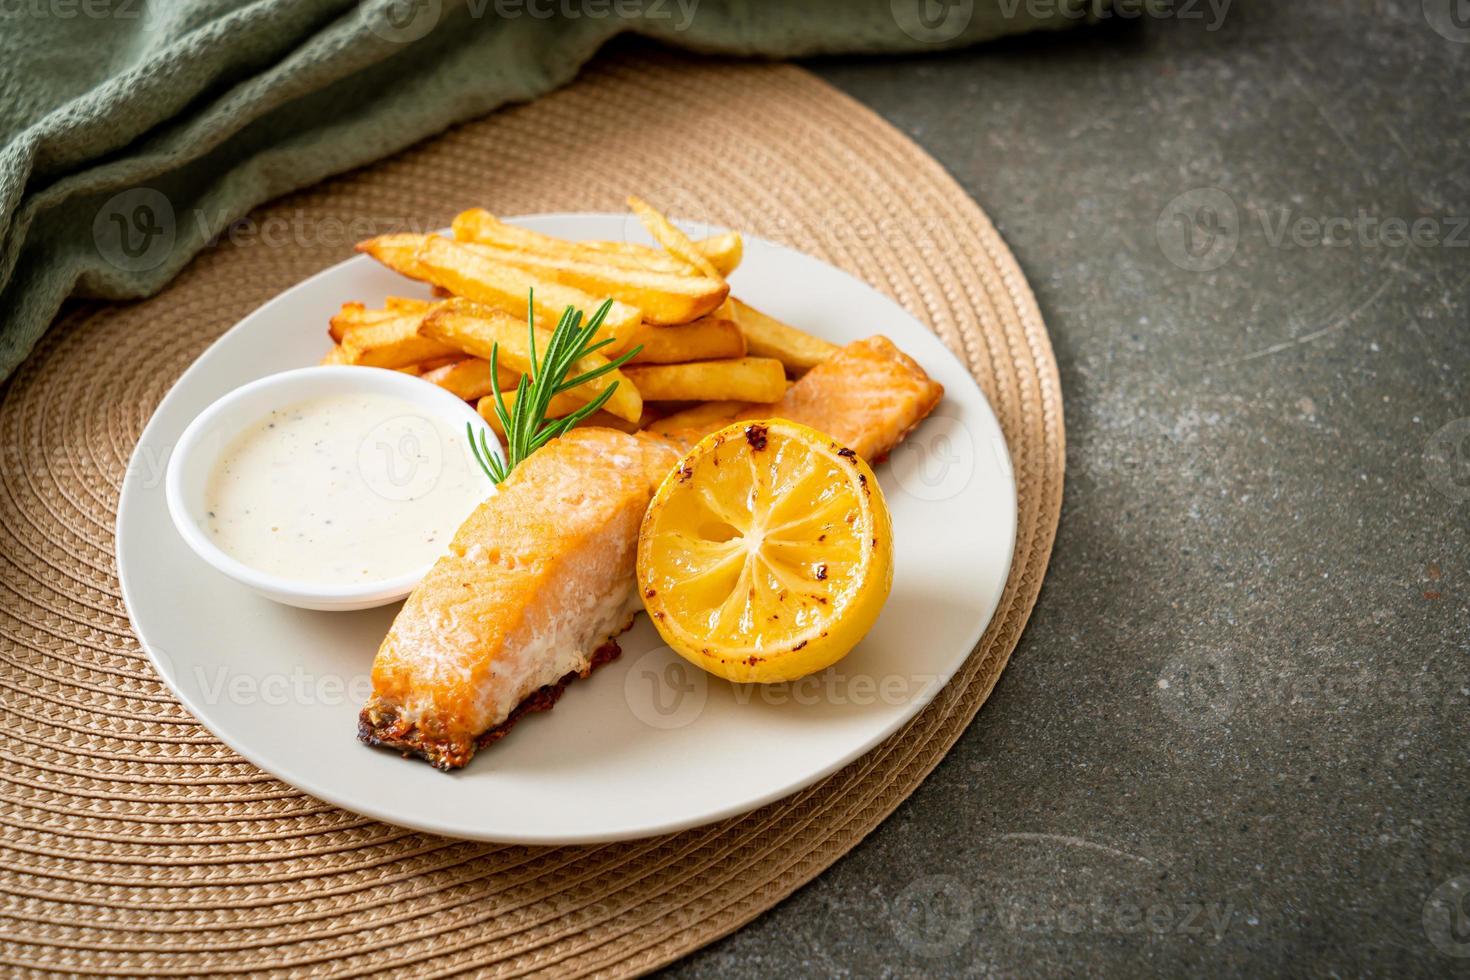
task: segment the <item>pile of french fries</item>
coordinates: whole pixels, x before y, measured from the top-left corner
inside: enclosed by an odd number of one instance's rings
[[[571,242],[506,224],[482,209],[463,212],[453,221],[453,235],[390,234],[361,243],[357,247],[400,274],[431,286],[436,299],[389,298],[380,310],[349,302],[329,321],[334,346],[322,363],[379,367],[415,374],[474,404],[493,429],[504,436],[492,393],[490,355],[498,346],[499,387],[511,409],[521,373],[533,371],[527,317],[534,313],[539,352],[568,305],[589,318],[607,298],[613,301],[599,333],[614,343],[585,357],[576,373],[594,369],[629,349],[642,348],[626,366],[556,396],[548,414],[560,418],[618,384],[605,406],[582,423],[634,431],[645,428],[666,433],[752,415],[781,399],[791,381],[832,354],[837,347],[767,315],[731,296],[726,278],[742,261],[741,235],[730,231],[695,242],[644,201],[631,197],[628,204],[661,247],[609,241]]]

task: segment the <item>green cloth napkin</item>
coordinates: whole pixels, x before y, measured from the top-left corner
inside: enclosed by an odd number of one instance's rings
[[[782,58],[823,53],[935,50],[1035,28],[1071,26],[1087,15],[1074,0],[791,0],[193,0],[0,0],[0,379],[21,363],[68,296],[116,300],[145,297],[159,290],[219,231],[261,202],[395,152],[433,133],[513,101],[528,100],[566,82],[612,35],[633,32],[697,51]]]

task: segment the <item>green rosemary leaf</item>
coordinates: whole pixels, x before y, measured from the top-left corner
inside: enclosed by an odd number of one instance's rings
[[[573,388],[618,369],[640,353],[643,348],[639,345],[605,365],[584,373],[564,383],[560,390]]]
[[[592,401],[580,407],[559,421],[566,428],[570,428],[602,408],[611,397],[619,383],[614,382]]]
[[[488,433],[487,429],[481,429],[480,434],[481,451],[488,462],[491,473],[492,481],[498,484],[504,479],[507,474],[501,459],[490,447],[488,441]]]
[[[491,386],[494,399],[493,406],[504,431],[509,432],[511,427],[511,422],[498,381],[498,351],[499,343],[492,345],[490,373]]]
[[[482,455],[480,446],[476,444],[473,424],[466,421],[466,430],[473,456],[487,476],[494,482],[498,482],[489,462],[494,458]]]
[[[476,459],[489,478],[497,484],[507,478],[512,470],[538,449],[604,407],[618,385],[614,383],[584,405],[560,419],[547,419],[551,401],[555,396],[617,369],[641,351],[640,346],[612,361],[568,380],[567,376],[581,359],[615,342],[611,339],[596,340],[597,334],[613,305],[609,298],[584,323],[582,312],[568,305],[542,349],[538,345],[534,326],[534,291],[528,300],[530,370],[522,373],[517,386],[514,405],[508,407],[498,381],[498,345],[491,346],[491,385],[496,415],[504,431],[506,447],[504,462],[490,450],[485,431],[481,431],[480,442],[477,446],[471,425],[467,422],[467,433]]]

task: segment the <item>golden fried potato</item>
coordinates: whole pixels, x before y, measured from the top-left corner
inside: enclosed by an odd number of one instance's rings
[[[682,433],[699,432],[701,436],[715,431],[737,421],[770,417],[771,403],[760,403],[741,401],[713,401],[696,405],[685,410],[668,415],[646,426],[649,431],[669,437],[675,437]]]
[[[458,354],[457,348],[419,333],[422,314],[403,314],[389,320],[358,326],[347,332],[341,344],[345,363],[374,367],[399,368],[417,365],[426,360]]]
[[[639,198],[631,195],[627,199],[627,203],[653,238],[668,252],[676,258],[686,263],[703,276],[715,279],[723,279],[710,261],[695,246],[685,233],[674,225],[660,212]]]
[[[587,261],[564,256],[552,256],[476,243],[461,243],[459,247],[473,251],[488,260],[516,268],[542,279],[578,289],[592,296],[613,298],[641,311],[645,321],[658,324],[685,323],[711,312],[723,302],[729,291],[728,285],[719,277],[700,277],[628,267],[597,260]]]
[[[609,428],[630,434],[637,432],[642,427],[637,423],[631,423],[600,409],[574,427],[592,427]]]
[[[629,365],[622,369],[647,401],[709,400],[724,401],[774,402],[782,397],[786,390],[785,371],[780,361],[767,358],[744,357],[677,364]]]
[[[632,433],[638,431],[639,426],[599,409],[574,427],[592,427],[611,428],[623,432]],[[495,410],[493,396],[486,396],[477,402],[476,409],[492,430],[504,439],[505,435],[499,416]],[[571,407],[558,409],[558,403],[554,398],[551,409],[547,413],[547,418],[561,418],[571,413],[581,403],[573,403]],[[515,402],[515,392],[504,392],[507,412],[511,411]]]
[[[734,316],[744,336],[750,355],[775,358],[783,363],[794,374],[800,374],[825,360],[838,350],[837,346],[800,330],[759,311],[737,299],[731,298]]]
[[[478,357],[470,357],[455,363],[425,372],[422,378],[447,390],[466,401],[476,401],[492,392],[489,361]],[[513,388],[516,375],[506,374],[513,382],[508,386]]]
[[[577,243],[580,248],[617,256],[636,261],[647,268],[695,275],[695,270],[688,264],[659,249],[640,244],[614,241],[586,240]],[[702,254],[722,277],[726,277],[738,267],[743,257],[743,240],[738,232],[725,232],[693,242],[694,248]]]
[[[343,365],[348,364],[347,355],[339,343],[337,344],[324,356],[320,363],[322,365]]]
[[[343,303],[338,313],[333,315],[329,322],[328,335],[339,344],[347,332],[356,327],[374,323],[387,322],[402,314],[389,310],[370,310],[364,304],[356,302]]]
[[[464,242],[491,246],[549,257],[613,264],[627,268],[647,270],[651,267],[645,259],[618,251],[606,251],[504,223],[484,209],[475,208],[462,212],[453,220],[452,231],[455,239]],[[648,255],[663,259],[664,268],[660,271],[683,272],[686,266],[652,249],[646,249]]]
[[[588,241],[573,242],[505,223],[483,209],[476,208],[460,213],[453,221],[453,235],[458,240],[547,256],[573,259],[586,262],[614,264],[628,268],[658,271],[682,275],[695,274],[689,264],[670,255],[661,249],[626,242]],[[728,276],[739,264],[743,255],[743,241],[737,232],[725,232],[693,242],[694,248],[707,258],[720,277]]]
[[[475,408],[497,434],[504,437],[505,433],[495,406],[495,396],[491,393],[478,398]],[[545,417],[549,419],[560,418],[570,414],[584,404],[567,393],[553,397]],[[517,400],[517,387],[513,384],[509,387],[502,386],[502,394],[507,414],[512,413]],[[592,413],[591,418],[605,417],[617,420],[619,426],[627,426],[631,424],[602,410]],[[520,376],[512,375],[513,379]]]
[[[636,364],[654,363],[661,364],[743,357],[747,352],[744,338],[737,324],[732,320],[710,315],[685,324],[673,325],[655,325],[645,324],[637,330],[629,342],[627,349],[643,348],[629,363]]]
[[[455,294],[524,319],[528,312],[528,298],[534,289],[535,313],[538,325],[552,330],[568,305],[580,310],[585,318],[592,316],[602,301],[584,292],[497,261],[460,242],[433,235],[397,234],[382,236],[359,244],[357,248],[398,272],[445,289]],[[614,339],[614,346],[623,346],[643,319],[639,309],[614,301],[598,336]]]
[[[405,233],[379,236],[357,244],[354,250],[369,254],[381,263],[399,273],[420,281],[430,282],[427,271],[421,267],[417,255],[425,239],[432,236]]]
[[[448,300],[423,319],[420,329],[424,335],[446,346],[489,360],[495,346],[499,347],[498,364],[517,372],[533,371],[528,324],[504,312],[463,299]],[[637,422],[641,417],[642,401],[637,388],[621,371],[614,370],[564,394],[586,404],[616,383],[616,389],[605,405],[606,410],[631,422]],[[598,352],[585,356],[573,365],[572,374],[577,375],[606,365],[608,361]],[[552,332],[550,327],[536,327],[538,352],[544,352]]]
[[[462,352],[457,351],[452,354],[431,358],[421,362],[417,365],[425,373],[452,366],[470,358]]]
[[[388,297],[384,302],[385,308],[389,311],[426,313],[435,305],[435,301],[401,297]]]
[[[490,373],[490,362],[482,358],[469,357],[447,366],[425,372],[422,377],[467,401],[476,402],[493,394]],[[498,381],[508,409],[512,407],[521,374],[501,364]],[[566,415],[581,405],[583,401],[566,392],[552,397],[550,418]]]

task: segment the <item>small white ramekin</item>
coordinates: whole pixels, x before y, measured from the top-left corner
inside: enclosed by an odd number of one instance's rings
[[[185,430],[169,458],[166,474],[166,499],[172,522],[192,550],[212,567],[269,599],[292,606],[315,610],[342,611],[370,608],[403,599],[427,573],[433,562],[396,578],[346,585],[316,585],[295,581],[255,569],[226,554],[201,529],[208,479],[222,452],[247,428],[256,424],[272,410],[315,397],[337,394],[375,393],[400,398],[442,418],[457,430],[469,422],[477,438],[488,426],[472,407],[443,388],[398,371],[352,366],[318,366],[287,371],[262,378],[226,394],[200,413]],[[500,457],[499,441],[492,435],[485,442]],[[492,491],[487,478],[487,496]]]

